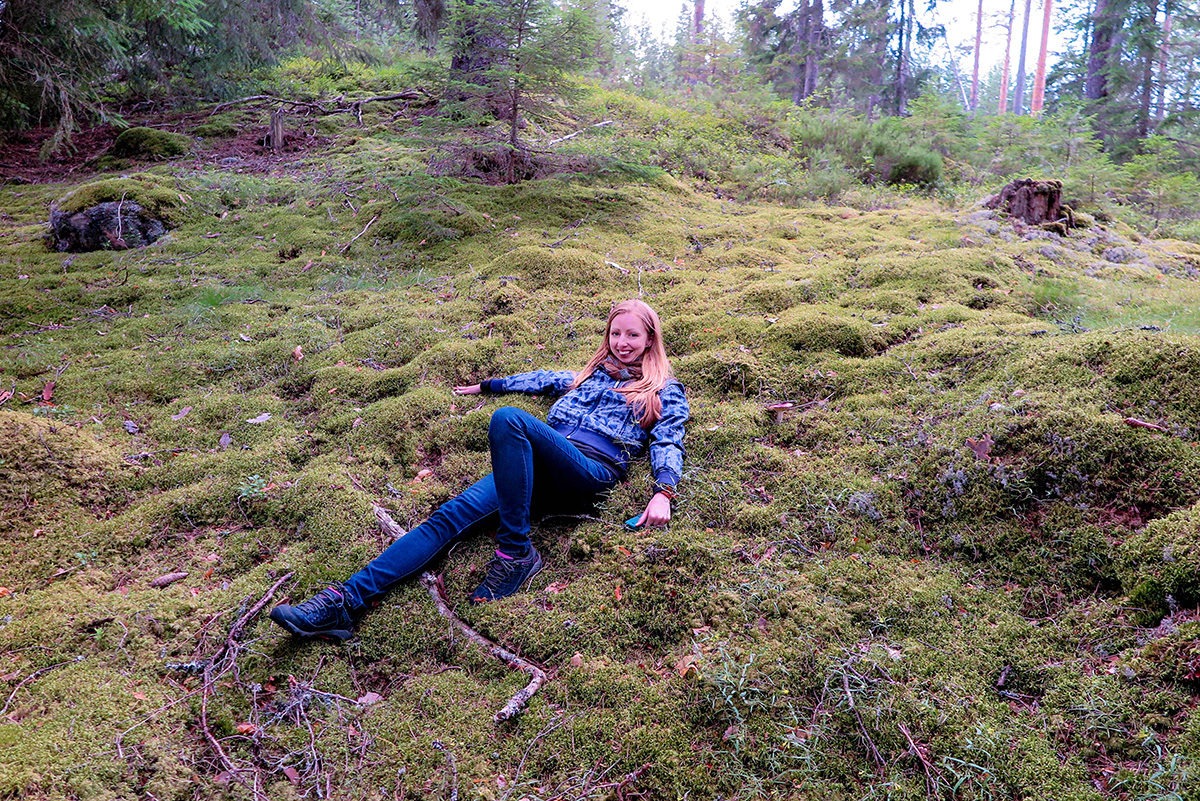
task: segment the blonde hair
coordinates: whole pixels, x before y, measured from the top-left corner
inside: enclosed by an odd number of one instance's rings
[[[636,299],[629,299],[616,304],[609,313],[602,342],[587,364],[577,375],[571,387],[575,389],[594,373],[612,355],[609,345],[609,332],[614,319],[622,313],[633,313],[647,332],[648,346],[642,357],[642,378],[615,389],[625,396],[642,428],[651,428],[661,415],[662,404],[658,394],[672,376],[671,368],[662,340],[662,326],[657,314],[648,304]]]

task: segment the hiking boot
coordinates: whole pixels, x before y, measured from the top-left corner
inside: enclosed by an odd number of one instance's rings
[[[486,579],[471,593],[470,600],[472,604],[496,600],[512,595],[524,587],[543,567],[543,559],[531,544],[529,552],[524,558],[517,559],[503,554],[498,550],[489,565]]]
[[[353,636],[354,621],[347,606],[340,585],[335,585],[321,591],[311,598],[297,605],[280,604],[271,611],[270,618],[276,623],[296,635],[303,637],[318,636],[346,640]]]

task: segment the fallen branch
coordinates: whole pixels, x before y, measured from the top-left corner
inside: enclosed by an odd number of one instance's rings
[[[615,120],[607,120],[588,126],[565,136],[550,140],[547,144],[552,145],[569,140],[583,133],[592,128],[609,126],[615,124]]]
[[[343,254],[347,252],[354,242],[364,235],[375,222],[380,219],[380,215],[376,214],[367,224],[362,231],[345,244],[339,251]]]
[[[258,102],[278,103],[284,105],[308,109],[324,116],[342,113],[354,113],[361,123],[362,106],[372,102],[433,100],[433,96],[421,88],[391,94],[366,97],[346,102],[344,98],[336,98],[336,105],[329,107],[318,103],[285,99],[273,95],[263,94],[249,96],[219,104],[209,112],[209,117],[236,105]]]
[[[276,581],[268,591],[253,605],[243,613],[231,627],[225,641],[214,656],[205,664],[201,694],[200,725],[205,738],[232,779],[241,781],[238,775],[243,769],[238,767],[227,754],[211,730],[208,720],[208,700],[218,679],[233,668],[239,649],[239,640],[245,628],[270,601],[278,589],[295,575],[290,571]],[[261,790],[256,775],[254,785],[250,788],[257,801],[270,801]]]
[[[1160,432],[1169,432],[1168,428],[1132,417],[1128,417],[1123,420],[1128,426],[1143,428]]]
[[[928,747],[915,741],[910,731],[904,723],[899,723],[898,728],[909,744],[909,752],[921,764],[925,777],[928,798],[934,798],[938,797],[939,778],[936,769],[928,759]]]
[[[541,668],[482,635],[459,618],[450,607],[441,578],[430,571],[424,571],[418,580],[429,592],[440,615],[455,625],[464,636],[491,656],[503,662],[510,667],[520,670],[531,676],[528,684],[512,696],[508,701],[493,717],[494,722],[502,722],[511,719],[521,712],[547,679],[547,674]],[[374,503],[373,509],[378,523],[383,533],[394,540],[405,534],[405,530],[391,517],[389,511]]]
[[[0,710],[0,717],[5,715],[18,692],[24,687],[44,675],[56,669],[82,661],[85,657],[81,655],[73,659],[54,664],[37,670],[32,673],[20,681],[9,696],[3,707]]]
[[[440,614],[456,626],[467,639],[480,647],[491,656],[505,663],[511,668],[519,669],[530,676],[528,684],[512,696],[507,702],[493,717],[494,722],[502,722],[511,719],[521,712],[547,679],[547,674],[539,667],[483,636],[468,625],[457,616],[450,607],[446,597],[442,579],[427,570],[420,575],[420,582],[429,592]]]

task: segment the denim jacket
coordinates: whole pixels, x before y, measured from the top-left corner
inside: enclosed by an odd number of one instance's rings
[[[640,426],[626,397],[614,389],[620,383],[598,369],[573,391],[568,391],[575,378],[575,373],[568,371],[542,371],[528,372],[481,382],[482,391],[490,393],[517,392],[528,394],[546,394],[559,397],[547,414],[547,423],[569,438],[575,437],[594,445],[597,439],[614,447],[624,463],[642,456],[648,450],[653,475],[657,482],[675,486],[682,476],[684,452],[684,425],[690,413],[683,386],[672,378],[658,393],[663,407],[659,418],[648,431]]]

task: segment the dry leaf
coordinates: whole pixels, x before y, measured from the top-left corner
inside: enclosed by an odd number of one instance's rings
[[[995,442],[987,432],[981,438],[977,440],[970,438],[966,438],[966,444],[970,450],[974,453],[977,459],[986,460],[990,460],[990,450]]]
[[[150,587],[162,588],[181,580],[190,575],[186,572],[172,572],[158,577],[150,581]]]
[[[42,401],[48,403],[52,400],[56,383],[52,380],[46,382],[41,393]]]
[[[570,665],[573,667],[578,668],[583,665],[583,658],[581,654],[577,652],[570,659]]]
[[[674,664],[674,668],[677,674],[682,678],[686,678],[692,674],[699,673],[696,666],[697,658],[696,654],[689,654],[684,656]]]
[[[12,595],[12,591],[6,587],[0,586],[0,597],[8,597]]]
[[[232,440],[228,432],[222,432],[221,436],[219,440],[219,446],[221,450],[226,450],[230,445]]]
[[[419,470],[414,479],[416,481],[421,481],[432,476],[434,472],[431,468],[424,468]]]
[[[617,584],[614,589],[614,597],[617,602],[622,601],[622,594],[621,585]]]
[[[293,766],[287,766],[282,769],[283,774],[294,784],[299,784],[300,778],[298,771]]]
[[[257,731],[257,727],[251,722],[239,722],[235,728],[236,732],[243,735],[249,735],[254,733]]]
[[[569,586],[567,582],[553,582],[544,589],[549,594],[558,594],[564,591]]]
[[[193,408],[190,406],[185,406],[177,413],[171,416],[171,419],[177,421],[182,419],[188,415]]]
[[[247,419],[246,422],[252,424],[259,424],[264,423],[273,417],[270,413],[265,412],[255,417]]]
[[[145,693],[139,692],[133,692],[132,697],[138,700],[145,701],[146,697]]]
[[[365,705],[371,705],[384,699],[380,694],[373,692],[368,692],[356,699],[358,704]]]

